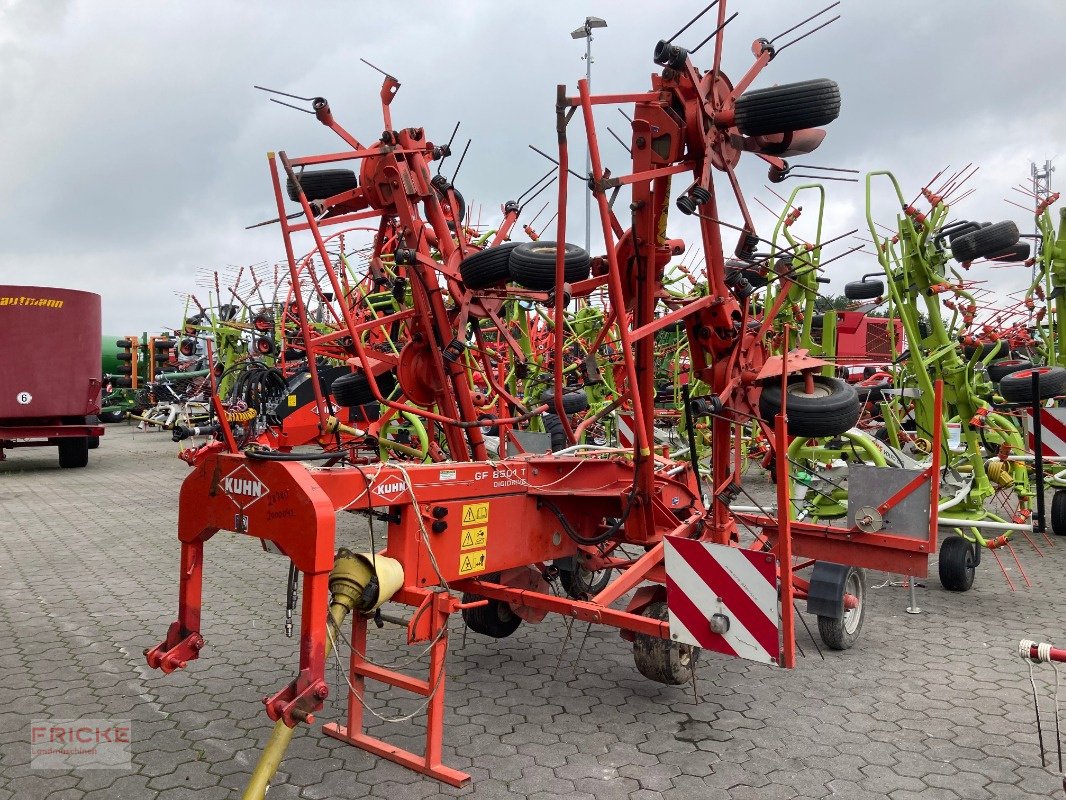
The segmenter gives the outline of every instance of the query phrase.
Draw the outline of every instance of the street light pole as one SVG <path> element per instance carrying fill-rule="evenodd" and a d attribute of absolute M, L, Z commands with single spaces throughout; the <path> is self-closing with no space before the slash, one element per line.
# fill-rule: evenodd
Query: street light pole
<path fill-rule="evenodd" d="M 600 18 L 590 16 L 585 19 L 584 25 L 571 33 L 571 37 L 575 39 L 585 38 L 586 42 L 586 53 L 584 57 L 586 61 L 586 80 L 591 92 L 591 69 L 592 59 L 591 55 L 592 29 L 607 27 L 606 21 Z M 589 253 L 591 246 L 591 192 L 586 188 L 585 220 L 586 224 L 585 241 L 585 250 Z M 586 136 L 586 146 L 585 173 L 587 177 L 591 172 L 591 159 L 589 146 Z"/>

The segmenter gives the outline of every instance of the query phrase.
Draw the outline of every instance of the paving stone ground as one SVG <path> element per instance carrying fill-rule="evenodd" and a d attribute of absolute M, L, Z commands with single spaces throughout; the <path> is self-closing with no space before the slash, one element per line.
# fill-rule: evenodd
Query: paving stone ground
<path fill-rule="evenodd" d="M 987 557 L 969 594 L 945 593 L 934 576 L 918 594 L 923 615 L 908 616 L 905 590 L 871 574 L 870 609 L 861 641 L 851 652 L 820 655 L 802 627 L 797 637 L 806 654 L 793 672 L 703 654 L 696 688 L 653 685 L 636 673 L 629 647 L 612 630 L 592 628 L 579 662 L 575 663 L 584 625 L 577 625 L 565 647 L 566 625 L 556 616 L 498 642 L 456 630 L 451 639 L 444 760 L 474 776 L 470 788 L 454 790 L 310 730 L 298 732 L 269 798 L 382 798 L 402 800 L 461 795 L 477 798 L 684 800 L 710 798 L 888 798 L 892 800 L 1062 797 L 1061 779 L 1041 767 L 1027 669 L 1013 651 L 1019 638 L 1063 639 L 1066 545 L 1048 549 L 1043 559 L 1023 544 L 1019 551 L 1034 588 L 1011 593 L 993 560 Z M 286 561 L 261 551 L 247 538 L 221 534 L 209 543 L 205 574 L 204 654 L 185 671 L 166 676 L 145 667 L 142 650 L 159 642 L 176 613 L 176 497 L 187 469 L 164 434 L 144 434 L 113 424 L 85 470 L 58 470 L 54 449 L 13 451 L 0 474 L 0 800 L 167 800 L 237 798 L 270 729 L 260 698 L 290 681 L 297 659 L 294 640 L 283 636 Z M 29 725 L 34 718 L 103 718 L 133 720 L 132 768 L 127 771 L 35 771 L 29 767 Z M 400 629 L 372 632 L 369 657 L 386 664 L 409 657 Z M 419 718 L 404 724 L 373 724 L 371 733 L 408 748 L 421 748 Z M 418 702 L 384 690 L 369 695 L 374 708 L 387 717 L 411 712 Z M 334 690 L 320 721 L 342 718 L 343 676 L 331 671 Z M 366 545 L 361 520 L 344 519 L 339 544 Z"/>

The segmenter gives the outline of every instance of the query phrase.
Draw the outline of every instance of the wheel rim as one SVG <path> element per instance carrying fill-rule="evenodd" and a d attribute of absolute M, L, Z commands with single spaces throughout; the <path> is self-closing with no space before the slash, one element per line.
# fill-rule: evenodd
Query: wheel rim
<path fill-rule="evenodd" d="M 790 397 L 798 397 L 814 399 L 815 398 L 826 398 L 833 394 L 832 388 L 818 383 L 815 384 L 811 393 L 806 392 L 803 384 L 799 383 L 788 387 L 788 393 Z"/>
<path fill-rule="evenodd" d="M 851 635 L 857 631 L 862 618 L 863 604 L 864 600 L 862 583 L 858 572 L 853 570 L 849 575 L 845 585 L 845 593 L 857 597 L 857 603 L 855 607 L 844 611 L 843 625 L 845 632 Z"/>

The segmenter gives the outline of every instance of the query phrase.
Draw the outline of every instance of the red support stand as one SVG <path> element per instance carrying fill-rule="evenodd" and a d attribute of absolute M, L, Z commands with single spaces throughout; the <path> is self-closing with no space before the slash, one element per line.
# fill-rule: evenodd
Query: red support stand
<path fill-rule="evenodd" d="M 432 617 L 428 638 L 432 642 L 428 680 L 417 679 L 371 663 L 366 658 L 367 618 L 360 615 L 353 616 L 352 633 L 352 649 L 349 668 L 350 684 L 346 724 L 330 723 L 322 729 L 327 735 L 455 787 L 464 787 L 471 779 L 468 774 L 442 764 L 443 751 L 444 705 L 448 641 L 447 624 L 452 605 L 449 592 L 436 592 L 429 613 Z M 426 741 L 425 754 L 421 756 L 363 733 L 365 686 L 367 677 L 428 698 L 426 706 Z"/>

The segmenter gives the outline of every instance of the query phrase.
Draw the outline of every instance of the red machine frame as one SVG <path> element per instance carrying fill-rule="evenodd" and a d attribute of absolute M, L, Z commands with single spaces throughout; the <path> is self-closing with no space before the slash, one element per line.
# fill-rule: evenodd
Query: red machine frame
<path fill-rule="evenodd" d="M 169 672 L 198 657 L 204 642 L 199 629 L 204 543 L 222 529 L 272 542 L 303 574 L 299 675 L 265 702 L 270 719 L 310 723 L 329 691 L 325 678 L 329 573 L 334 563 L 337 512 L 383 510 L 389 515 L 387 555 L 404 564 L 404 585 L 391 599 L 417 609 L 408 624 L 408 642 L 432 642 L 429 679 L 422 681 L 365 662 L 366 618 L 354 616 L 347 724 L 326 726 L 328 734 L 456 786 L 469 777 L 441 763 L 448 616 L 466 607 L 452 591 L 503 601 L 534 614 L 548 612 L 618 627 L 627 639 L 639 634 L 670 640 L 669 623 L 641 615 L 651 603 L 664 597 L 663 538 L 669 535 L 740 547 L 738 521 L 759 531 L 752 546 L 772 553 L 778 561 L 783 635 L 782 667 L 795 666 L 793 599 L 805 592 L 792 573 L 814 562 L 793 563 L 796 555 L 924 577 L 927 553 L 913 539 L 753 515 L 733 515 L 728 506 L 743 461 L 736 428 L 758 414 L 758 394 L 765 381 L 812 374 L 826 364 L 771 338 L 773 308 L 760 323 L 727 283 L 712 168 L 726 172 L 745 219 L 739 250 L 757 241 L 733 168 L 744 151 L 754 152 L 774 169 L 788 170 L 782 156 L 811 151 L 823 138 L 820 129 L 754 138 L 741 136 L 733 121 L 733 105 L 776 52 L 766 39 L 754 43 L 755 63 L 734 87 L 720 70 L 725 0 L 720 3 L 713 70 L 700 74 L 685 52 L 664 51 L 668 66 L 646 93 L 593 96 L 583 79 L 574 98 L 558 87 L 556 113 L 559 148 L 559 241 L 565 241 L 568 167 L 566 124 L 579 109 L 585 121 L 593 168 L 589 181 L 599 209 L 606 249 L 598 275 L 555 293 L 519 292 L 551 305 L 556 330 L 563 330 L 565 295 L 582 296 L 605 284 L 610 302 L 604 333 L 615 325 L 628 386 L 620 400 L 636 420 L 633 452 L 522 454 L 490 463 L 465 371 L 449 354 L 461 347 L 469 319 L 488 318 L 509 338 L 496 310 L 512 290 L 469 290 L 461 281 L 459 264 L 472 250 L 461 235 L 453 241 L 448 222 L 458 229 L 454 202 L 441 203 L 427 165 L 444 154 L 418 127 L 394 131 L 389 108 L 399 84 L 387 76 L 381 90 L 385 135 L 366 147 L 336 123 L 324 98 L 314 99 L 314 113 L 352 149 L 303 159 L 271 154 L 269 163 L 293 286 L 299 285 L 292 235 L 309 231 L 335 297 L 347 292 L 320 229 L 380 218 L 379 246 L 387 228 L 395 238 L 394 260 L 412 286 L 413 306 L 383 320 L 360 322 L 342 302 L 343 327 L 323 335 L 310 327 L 302 294 L 294 293 L 323 433 L 332 422 L 318 379 L 314 353 L 350 339 L 350 365 L 365 374 L 378 403 L 441 424 L 453 463 L 312 467 L 259 452 L 238 453 L 230 438 L 202 447 L 181 490 L 179 532 L 182 548 L 178 616 L 163 642 L 146 653 L 149 665 Z M 670 461 L 652 449 L 654 332 L 682 320 L 690 342 L 693 373 L 711 387 L 713 484 L 707 508 L 691 463 Z M 699 216 L 709 294 L 655 319 L 663 268 L 684 246 L 664 235 L 672 176 L 690 172 L 707 197 Z M 426 753 L 413 754 L 363 734 L 361 701 L 367 677 L 429 698 Z M 298 168 L 348 160 L 361 162 L 359 187 L 312 206 L 300 191 L 305 221 L 287 221 L 281 173 L 299 186 Z M 614 177 L 603 168 L 592 111 L 596 104 L 633 104 L 632 173 Z M 540 573 L 545 563 L 580 552 L 590 569 L 612 567 L 618 576 L 588 600 L 559 597 L 547 591 Z M 359 332 L 396 321 L 406 324 L 409 338 L 399 357 L 364 348 Z M 469 506 L 484 507 L 484 548 L 466 570 L 463 521 Z M 496 383 L 495 370 L 486 365 L 484 377 L 515 411 L 498 425 L 518 424 L 548 407 L 528 408 Z M 603 536 L 644 549 L 635 559 L 612 557 L 578 541 Z M 610 206 L 607 194 L 624 186 L 632 187 L 633 224 L 625 228 Z M 407 403 L 383 397 L 373 376 L 395 369 Z M 781 453 L 787 450 L 787 411 L 783 408 L 774 426 L 762 423 Z M 555 406 L 562 409 L 562 335 L 554 337 Z M 778 459 L 778 508 L 789 508 L 787 464 Z M 889 507 L 930 479 L 936 496 L 936 468 L 888 502 Z M 564 286 L 563 250 L 557 250 L 556 287 Z M 512 213 L 493 242 L 504 241 L 518 214 Z M 610 605 L 635 589 L 624 610 Z M 571 443 L 576 432 L 561 414 Z"/>

